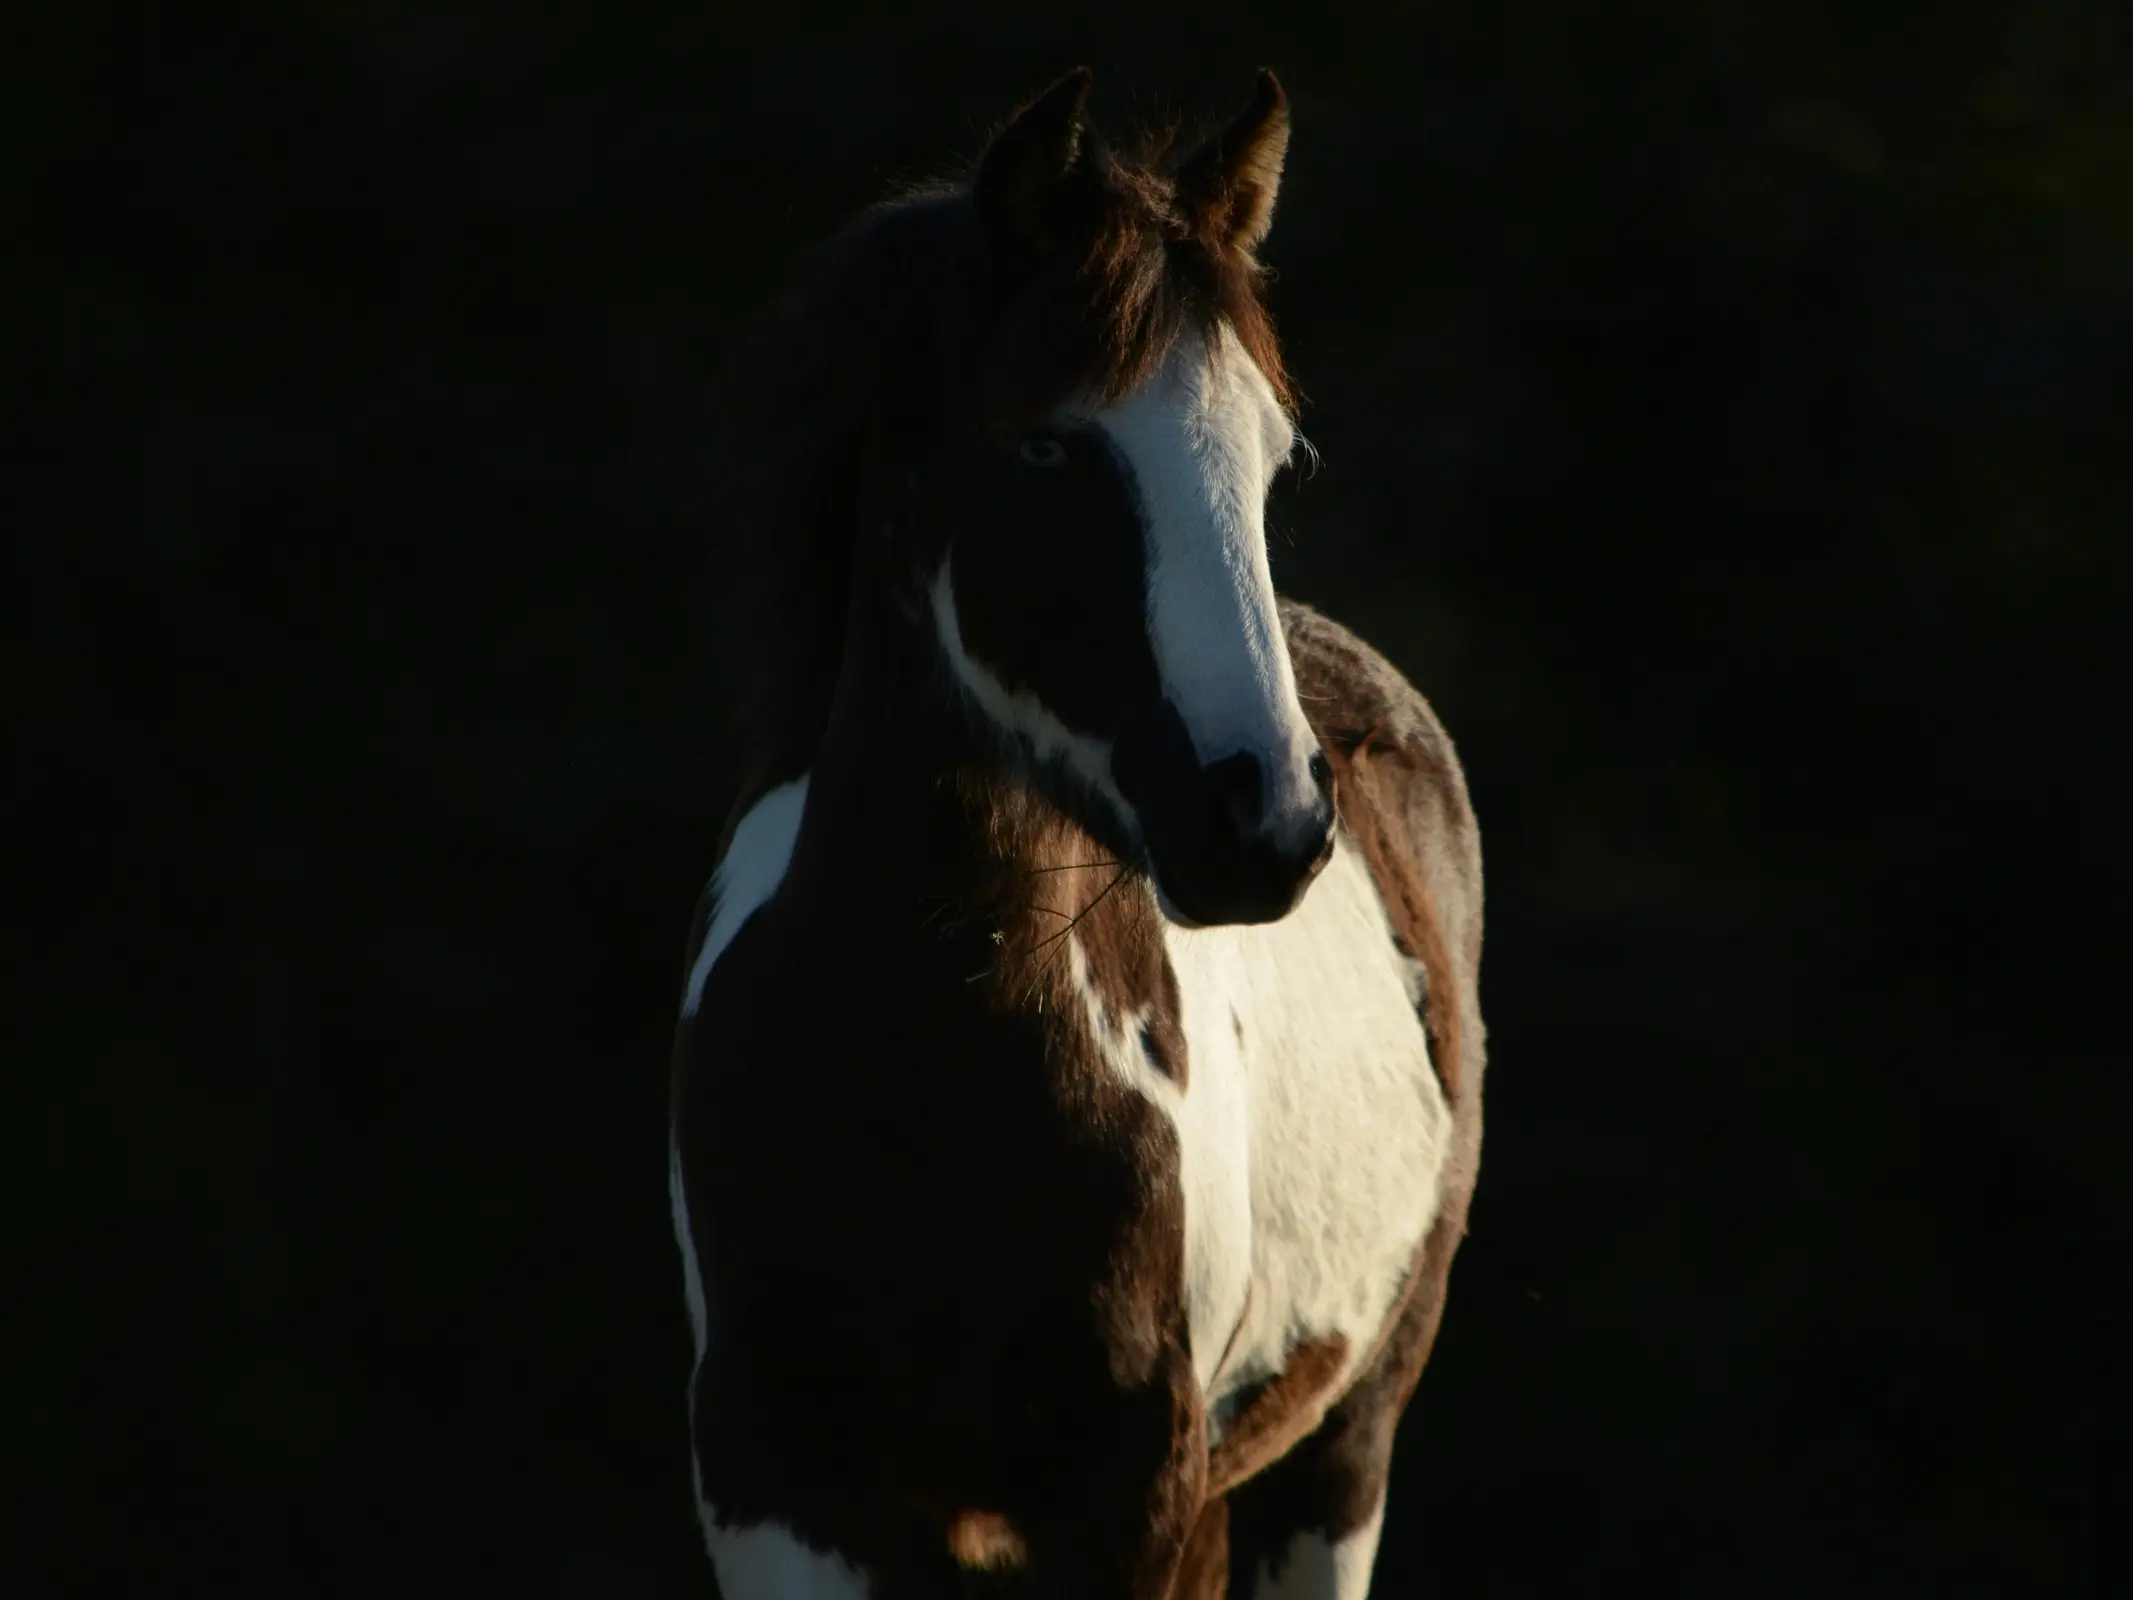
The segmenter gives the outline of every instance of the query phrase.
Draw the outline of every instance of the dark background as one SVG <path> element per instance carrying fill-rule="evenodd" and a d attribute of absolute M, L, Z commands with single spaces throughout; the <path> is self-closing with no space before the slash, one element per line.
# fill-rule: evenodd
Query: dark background
<path fill-rule="evenodd" d="M 1403 1437 L 1380 1595 L 2085 1595 L 2129 1593 L 2125 972 L 2127 712 L 2133 660 L 2133 7 L 2095 3 L 1237 5 L 1165 13 L 937 5 L 925 12 L 297 3 L 250 15 L 203 5 L 149 33 L 92 3 L 24 8 L 0 88 L 9 502 L 3 566 L 10 801 L 0 1173 L 12 1294 L 0 1419 L 10 1478 L 73 1578 L 279 1576 L 294 1593 L 401 1593 L 441 1574 L 528 1596 L 705 1594 L 681 1425 L 686 1336 L 665 1196 L 664 1062 L 691 902 L 708 874 L 733 775 L 711 630 L 727 525 L 705 433 L 710 381 L 797 251 L 892 183 L 954 167 L 1018 98 L 1086 60 L 1104 125 L 1226 115 L 1271 63 L 1292 91 L 1297 135 L 1268 256 L 1322 471 L 1278 496 L 1276 579 L 1364 631 L 1429 693 L 1464 750 L 1488 850 L 1489 1131 L 1483 1183 L 1443 1338 Z"/>

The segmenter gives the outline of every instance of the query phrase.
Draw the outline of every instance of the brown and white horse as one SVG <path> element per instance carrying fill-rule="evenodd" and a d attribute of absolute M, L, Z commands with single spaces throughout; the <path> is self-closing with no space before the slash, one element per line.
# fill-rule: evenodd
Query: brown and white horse
<path fill-rule="evenodd" d="M 1267 73 L 1249 110 L 1167 175 L 1111 152 L 1084 126 L 1085 71 L 1040 96 L 993 139 L 970 185 L 879 206 L 838 235 L 741 364 L 745 405 L 725 438 L 758 563 L 736 623 L 751 763 L 688 949 L 673 1077 L 671 1195 L 697 1357 L 687 1386 L 697 1505 L 727 1600 L 1009 1592 L 1064 1597 L 1363 1596 L 1375 1557 L 1394 1430 L 1433 1342 L 1478 1166 L 1483 1032 L 1476 999 L 1482 890 L 1476 829 L 1454 749 L 1423 699 L 1367 645 L 1272 589 L 1263 530 L 1268 485 L 1300 443 L 1253 252 L 1267 232 L 1289 132 L 1285 97 Z"/>

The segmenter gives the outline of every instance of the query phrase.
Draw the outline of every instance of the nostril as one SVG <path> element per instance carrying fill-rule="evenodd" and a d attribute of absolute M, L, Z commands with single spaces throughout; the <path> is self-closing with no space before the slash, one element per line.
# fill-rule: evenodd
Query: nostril
<path fill-rule="evenodd" d="M 1259 761 L 1250 753 L 1241 753 L 1213 762 L 1204 772 L 1212 812 L 1231 826 L 1240 838 L 1255 834 L 1260 827 L 1263 808 L 1264 779 Z"/>

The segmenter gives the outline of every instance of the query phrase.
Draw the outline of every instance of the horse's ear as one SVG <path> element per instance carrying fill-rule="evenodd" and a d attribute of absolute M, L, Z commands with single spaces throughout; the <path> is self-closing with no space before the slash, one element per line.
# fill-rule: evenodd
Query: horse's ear
<path fill-rule="evenodd" d="M 1076 166 L 1084 151 L 1083 109 L 1093 77 L 1085 66 L 1067 74 L 1020 111 L 996 134 L 982 157 L 973 186 L 974 205 L 981 226 L 999 242 L 1018 250 L 1041 247 L 1046 230 L 1048 193 Z"/>
<path fill-rule="evenodd" d="M 1271 70 L 1261 69 L 1254 101 L 1230 125 L 1195 151 L 1177 170 L 1176 192 L 1203 230 L 1221 245 L 1251 252 L 1269 231 L 1289 141 L 1290 121 L 1286 95 Z"/>

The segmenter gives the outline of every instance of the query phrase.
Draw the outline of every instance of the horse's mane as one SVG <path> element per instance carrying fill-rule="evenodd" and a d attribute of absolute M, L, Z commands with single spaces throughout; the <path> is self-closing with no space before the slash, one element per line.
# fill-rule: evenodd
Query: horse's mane
<path fill-rule="evenodd" d="M 1117 156 L 1090 136 L 1068 204 L 1043 250 L 1028 262 L 1003 263 L 979 222 L 968 186 L 923 188 L 869 208 L 813 252 L 792 288 L 729 368 L 719 431 L 720 487 L 736 520 L 728 531 L 738 562 L 724 632 L 751 787 L 792 775 L 809 761 L 827 720 L 842 656 L 867 436 L 880 425 L 927 430 L 959 417 L 1005 431 L 1023 429 L 1072 393 L 1119 397 L 1152 375 L 1186 328 L 1227 324 L 1286 405 L 1292 400 L 1254 258 L 1194 223 L 1152 158 Z"/>

